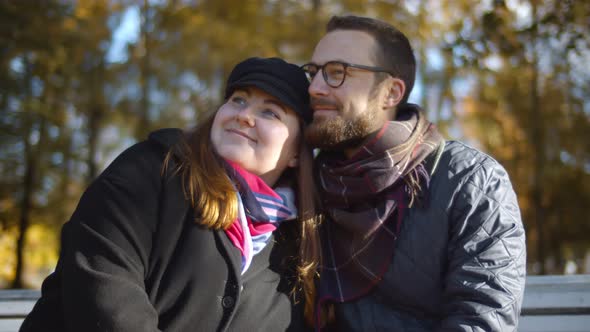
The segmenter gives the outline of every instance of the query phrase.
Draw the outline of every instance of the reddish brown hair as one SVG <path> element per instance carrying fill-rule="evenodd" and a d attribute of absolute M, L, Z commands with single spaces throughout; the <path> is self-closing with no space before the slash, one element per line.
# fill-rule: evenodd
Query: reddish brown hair
<path fill-rule="evenodd" d="M 185 133 L 183 138 L 168 153 L 164 164 L 168 165 L 172 159 L 176 160 L 177 166 L 175 170 L 181 177 L 184 184 L 184 193 L 194 209 L 199 212 L 197 216 L 196 222 L 210 229 L 227 229 L 237 218 L 238 212 L 238 202 L 235 189 L 222 165 L 220 158 L 213 149 L 210 135 L 215 113 L 209 116 L 195 128 Z M 320 257 L 320 244 L 318 229 L 319 217 L 316 212 L 317 193 L 313 179 L 313 151 L 305 142 L 303 138 L 303 127 L 298 138 L 300 146 L 299 155 L 299 165 L 297 169 L 297 190 L 298 220 L 299 224 L 297 238 L 288 240 L 295 241 L 298 245 L 297 281 L 291 295 L 303 294 L 305 319 L 312 326 L 314 313 L 315 283 Z"/>

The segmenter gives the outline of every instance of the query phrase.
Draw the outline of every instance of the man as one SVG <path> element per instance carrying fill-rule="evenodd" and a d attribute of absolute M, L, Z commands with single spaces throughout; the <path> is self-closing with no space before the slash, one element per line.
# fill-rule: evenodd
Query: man
<path fill-rule="evenodd" d="M 494 159 L 460 142 L 445 141 L 418 106 L 406 103 L 415 79 L 415 58 L 407 38 L 393 26 L 375 19 L 348 16 L 332 18 L 327 26 L 327 33 L 317 44 L 310 63 L 303 66 L 311 83 L 309 90 L 315 118 L 305 134 L 308 142 L 322 150 L 317 159 L 317 177 L 327 219 L 322 228 L 322 262 L 318 295 L 318 308 L 333 314 L 318 324 L 340 331 L 513 331 L 517 328 L 525 281 L 525 234 L 516 198 L 507 173 Z"/>

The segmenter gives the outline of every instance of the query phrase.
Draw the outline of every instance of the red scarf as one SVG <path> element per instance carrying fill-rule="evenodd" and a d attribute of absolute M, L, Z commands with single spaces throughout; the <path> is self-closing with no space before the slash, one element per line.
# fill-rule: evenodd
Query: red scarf
<path fill-rule="evenodd" d="M 296 210 L 289 200 L 288 194 L 279 195 L 280 190 L 275 191 L 270 187 L 259 177 L 245 170 L 237 164 L 232 162 L 226 161 L 226 169 L 230 178 L 238 190 L 239 199 L 245 220 L 240 220 L 240 215 L 225 232 L 230 240 L 241 252 L 246 269 L 253 256 L 266 244 L 272 233 L 283 220 L 296 218 Z M 253 253 L 248 250 L 248 245 L 253 245 Z M 247 230 L 244 229 L 243 225 L 247 225 Z"/>

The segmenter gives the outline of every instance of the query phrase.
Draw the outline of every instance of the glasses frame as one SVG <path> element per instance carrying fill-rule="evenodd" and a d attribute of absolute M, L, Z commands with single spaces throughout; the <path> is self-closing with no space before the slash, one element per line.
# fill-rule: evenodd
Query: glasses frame
<path fill-rule="evenodd" d="M 349 63 L 341 61 L 328 61 L 322 65 L 318 65 L 314 63 L 306 63 L 300 67 L 306 74 L 310 83 L 315 77 L 320 70 L 321 70 L 323 78 L 327 85 L 333 88 L 337 88 L 343 85 L 343 84 L 346 79 L 347 72 L 349 67 L 368 71 L 373 72 L 381 72 L 386 73 L 392 76 L 395 76 L 391 71 L 385 68 L 376 66 L 371 66 L 356 64 Z M 344 68 L 344 73 L 342 79 L 339 84 L 335 85 L 329 83 L 328 78 L 328 74 L 324 69 L 325 67 L 334 64 L 342 65 Z M 313 66 L 316 70 L 315 74 L 312 76 L 310 72 L 305 68 L 309 66 Z"/>

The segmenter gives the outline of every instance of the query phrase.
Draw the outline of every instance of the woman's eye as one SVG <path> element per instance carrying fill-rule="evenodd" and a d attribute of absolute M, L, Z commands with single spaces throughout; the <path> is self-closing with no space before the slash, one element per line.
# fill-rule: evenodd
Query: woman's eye
<path fill-rule="evenodd" d="M 235 96 L 231 98 L 231 101 L 236 104 L 240 105 L 244 105 L 246 102 L 247 101 L 243 98 L 238 96 Z"/>
<path fill-rule="evenodd" d="M 278 112 L 275 111 L 271 109 L 264 109 L 262 112 L 262 113 L 265 117 L 269 117 L 279 119 L 280 121 L 280 117 L 278 113 Z"/>

